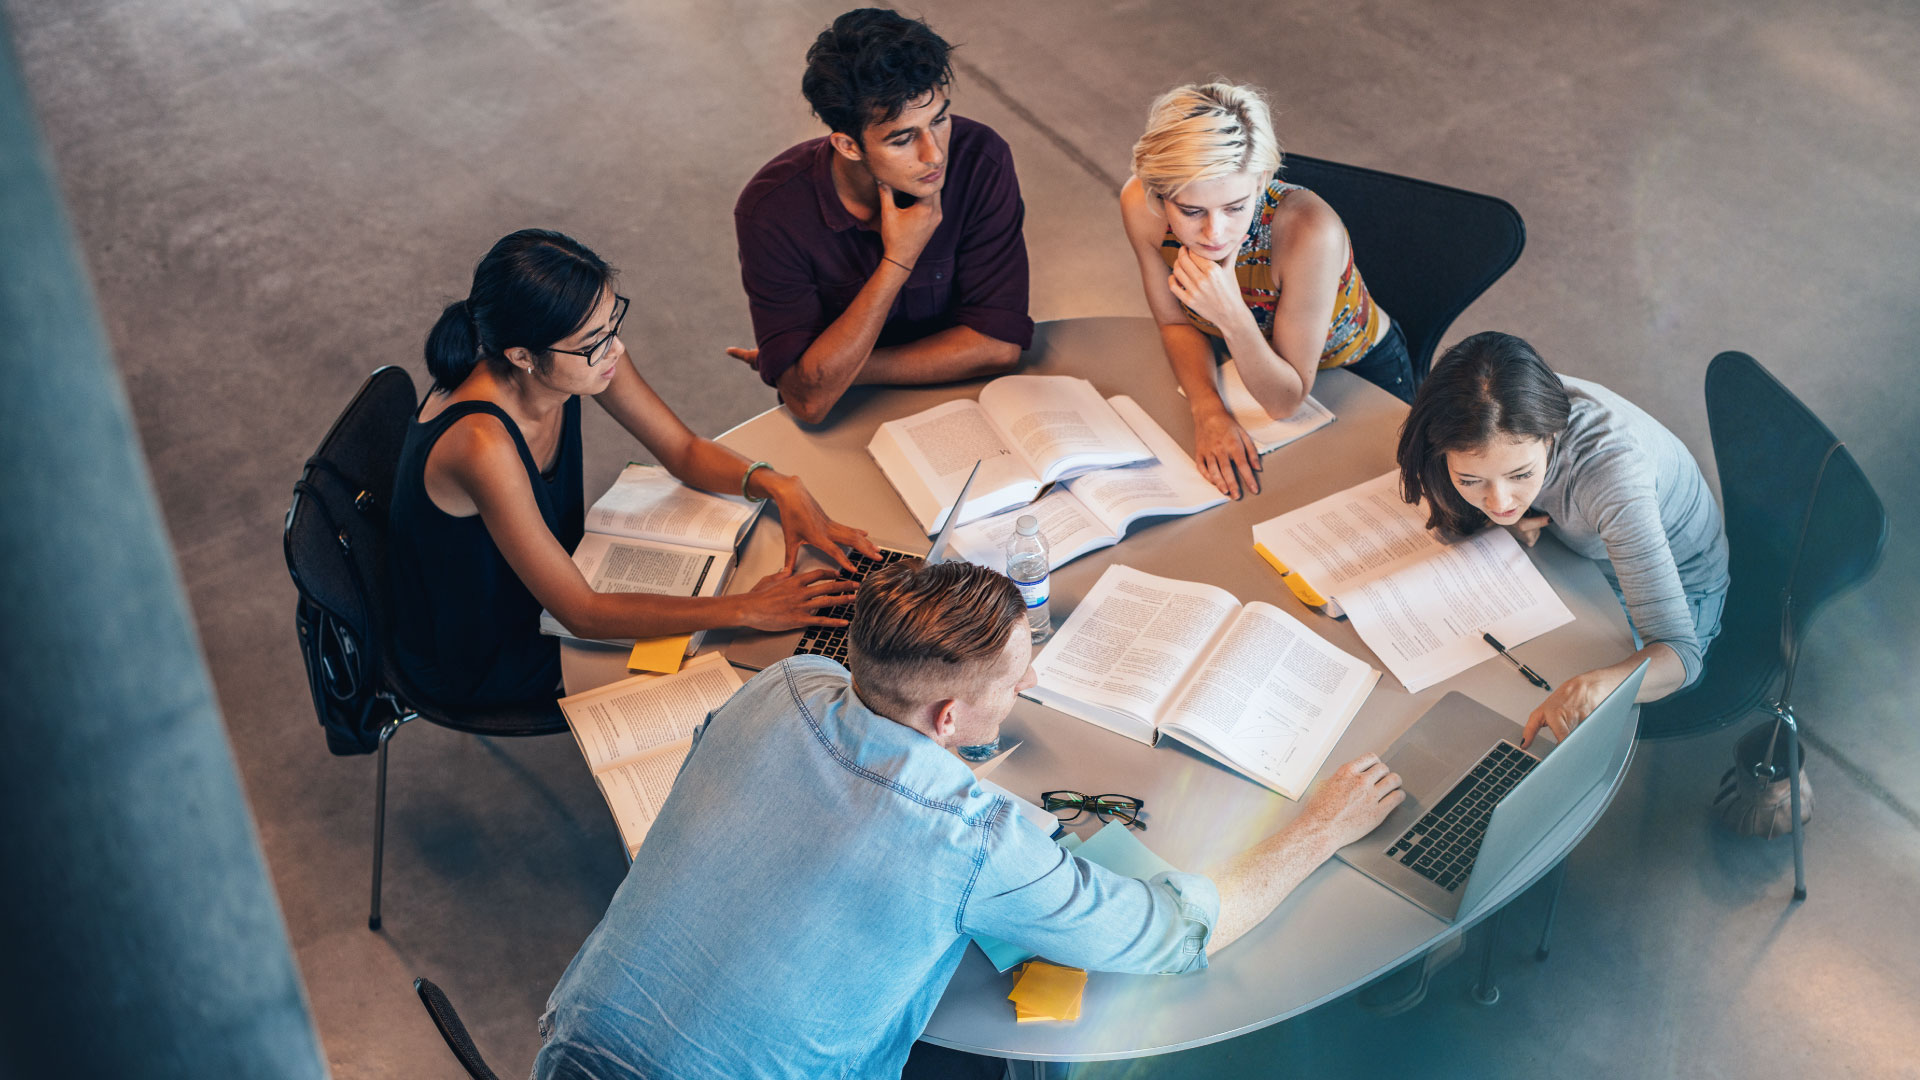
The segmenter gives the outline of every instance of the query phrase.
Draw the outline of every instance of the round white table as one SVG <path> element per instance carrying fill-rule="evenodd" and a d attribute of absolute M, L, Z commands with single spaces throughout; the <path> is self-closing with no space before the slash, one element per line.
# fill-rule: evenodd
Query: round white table
<path fill-rule="evenodd" d="M 1036 1061 L 1104 1060 L 1172 1052 L 1244 1034 L 1334 999 L 1484 919 L 1553 868 L 1579 842 L 1611 801 L 1632 753 L 1614 776 L 1587 795 L 1483 903 L 1448 924 L 1335 859 L 1321 866 L 1264 922 L 1211 960 L 1209 970 L 1184 976 L 1089 975 L 1079 1022 L 1017 1024 L 1005 996 L 1011 981 L 970 948 L 922 1036 L 931 1042 L 975 1053 Z M 1313 395 L 1337 415 L 1334 424 L 1265 456 L 1260 494 L 1188 517 L 1143 521 L 1119 545 L 1092 553 L 1054 573 L 1051 615 L 1059 625 L 1109 564 L 1122 563 L 1153 574 L 1212 583 L 1246 600 L 1278 605 L 1338 646 L 1381 667 L 1350 626 L 1304 608 L 1252 549 L 1251 525 L 1391 470 L 1403 403 L 1353 375 L 1337 370 L 1319 374 Z M 1152 748 L 1022 699 L 1007 722 L 1005 735 L 1024 742 L 993 774 L 994 781 L 1034 801 L 1042 790 L 1067 789 L 1140 795 L 1151 817 L 1143 841 L 1176 867 L 1201 872 L 1287 823 L 1299 806 L 1173 743 Z M 829 515 L 908 551 L 929 545 L 864 448 L 878 425 L 978 391 L 978 382 L 923 388 L 855 389 L 824 428 L 801 424 L 784 407 L 771 410 L 724 434 L 719 441 L 805 479 Z M 1103 395 L 1129 394 L 1182 446 L 1192 447 L 1192 426 L 1150 319 L 1093 318 L 1041 323 L 1022 373 L 1075 375 L 1090 379 Z M 1623 657 L 1635 649 L 1622 609 L 1595 564 L 1545 537 L 1530 555 L 1576 618 L 1517 649 L 1526 662 L 1552 683 Z M 1327 760 L 1325 771 L 1367 751 L 1382 751 L 1447 691 L 1459 690 L 1519 723 L 1544 695 L 1496 659 L 1414 695 L 1385 674 Z M 625 677 L 624 651 L 566 642 L 562 662 L 569 693 Z M 730 590 L 744 589 L 781 562 L 784 550 L 770 514 L 745 544 Z M 725 647 L 718 633 L 705 648 Z"/>

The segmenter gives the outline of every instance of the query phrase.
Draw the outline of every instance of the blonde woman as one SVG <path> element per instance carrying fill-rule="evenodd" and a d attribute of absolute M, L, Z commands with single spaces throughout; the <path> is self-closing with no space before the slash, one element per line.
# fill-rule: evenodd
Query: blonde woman
<path fill-rule="evenodd" d="M 1231 498 L 1258 491 L 1259 455 L 1250 437 L 1226 410 L 1216 386 L 1215 363 L 1230 355 L 1253 396 L 1272 417 L 1290 416 L 1312 389 L 1317 371 L 1341 366 L 1410 402 L 1416 387 L 1400 327 L 1371 300 L 1340 218 L 1319 196 L 1282 180 L 1281 154 L 1264 97 L 1255 87 L 1219 83 L 1183 85 L 1162 95 L 1150 109 L 1146 133 L 1134 145 L 1131 178 L 1120 193 L 1123 220 L 1170 363 L 1191 406 L 1196 430 L 1195 457 L 1204 474 Z"/>

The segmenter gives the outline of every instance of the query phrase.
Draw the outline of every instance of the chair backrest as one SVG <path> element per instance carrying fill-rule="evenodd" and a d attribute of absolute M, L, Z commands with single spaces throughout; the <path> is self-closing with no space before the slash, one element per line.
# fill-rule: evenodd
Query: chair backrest
<path fill-rule="evenodd" d="M 443 991 L 426 978 L 415 978 L 414 988 L 439 1032 L 458 1061 L 474 1080 L 499 1080 L 480 1054 L 461 1020 Z"/>
<path fill-rule="evenodd" d="M 374 372 L 332 426 L 304 468 L 286 517 L 283 544 L 289 572 L 301 596 L 295 616 L 317 713 L 335 754 L 365 753 L 376 749 L 378 729 L 387 717 L 376 715 L 374 694 L 381 686 L 387 628 L 385 530 L 396 462 L 416 403 L 412 379 L 403 368 L 388 366 Z"/>
<path fill-rule="evenodd" d="M 1728 351 L 1713 358 L 1706 375 L 1706 401 L 1729 543 L 1731 584 L 1722 618 L 1722 633 L 1707 653 L 1703 677 L 1688 690 L 1642 709 L 1642 738 L 1685 736 L 1724 727 L 1754 708 L 1790 669 L 1808 624 L 1828 600 L 1869 577 L 1876 568 L 1888 533 L 1883 503 L 1838 437 L 1807 407 L 1749 355 Z"/>
<path fill-rule="evenodd" d="M 1525 227 L 1519 212 L 1505 200 L 1424 181 L 1290 153 L 1285 158 L 1283 178 L 1314 191 L 1340 215 L 1348 231 L 1356 263 L 1372 295 L 1403 329 L 1417 383 L 1424 378 L 1442 338 L 1455 318 L 1516 262 L 1525 245 Z"/>

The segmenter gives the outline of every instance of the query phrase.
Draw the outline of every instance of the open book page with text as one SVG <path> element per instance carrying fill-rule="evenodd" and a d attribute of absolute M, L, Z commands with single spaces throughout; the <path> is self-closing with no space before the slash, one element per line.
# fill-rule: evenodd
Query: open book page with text
<path fill-rule="evenodd" d="M 1230 359 L 1218 366 L 1216 376 L 1223 403 L 1236 420 L 1254 441 L 1259 453 L 1264 454 L 1298 439 L 1334 421 L 1334 414 L 1309 394 L 1291 416 L 1280 418 L 1271 417 L 1246 387 L 1235 362 Z"/>
<path fill-rule="evenodd" d="M 711 653 L 695 658 L 673 675 L 641 675 L 561 699 L 559 703 L 587 763 L 607 799 L 631 854 L 658 812 L 687 753 L 694 729 L 743 685 L 737 673 L 721 654 Z"/>
<path fill-rule="evenodd" d="M 1492 526 L 1388 574 L 1341 590 L 1339 599 L 1355 630 L 1385 665 L 1413 693 L 1498 655 L 1480 636 L 1489 632 L 1510 647 L 1572 621 L 1572 615 L 1515 539 L 1507 530 Z"/>
<path fill-rule="evenodd" d="M 1001 572 L 1007 570 L 1006 548 L 1021 516 L 1032 514 L 1039 520 L 1041 534 L 1047 540 L 1050 570 L 1054 570 L 1087 553 L 1116 543 L 1119 537 L 1087 506 L 1064 486 L 1057 486 L 1038 501 L 956 528 L 948 540 L 952 550 L 967 561 Z"/>
<path fill-rule="evenodd" d="M 869 452 L 927 535 L 938 532 L 977 460 L 981 468 L 958 519 L 961 524 L 1030 502 L 1040 491 L 1040 479 L 1024 458 L 1013 450 L 977 401 L 965 399 L 948 402 L 909 417 L 881 424 L 868 446 Z"/>
<path fill-rule="evenodd" d="M 1194 513 L 1225 503 L 1228 498 L 1203 477 L 1190 456 L 1131 398 L 1120 394 L 1109 400 L 1113 410 L 1133 430 L 1155 459 L 1151 462 L 1099 470 L 1074 478 L 1065 485 L 1104 522 L 1116 537 L 1124 535 L 1129 525 L 1140 517 Z"/>
<path fill-rule="evenodd" d="M 1156 460 L 1100 470 L 1058 484 L 1041 500 L 958 528 L 950 539 L 955 551 L 968 560 L 1001 571 L 1005 566 L 1005 548 L 1020 515 L 1035 514 L 1049 546 L 1050 569 L 1056 569 L 1094 550 L 1119 543 L 1134 522 L 1144 517 L 1192 514 L 1222 504 L 1228 500 L 1201 475 L 1189 456 L 1129 397 L 1121 395 L 1108 400 L 1113 410 L 1133 429 Z"/>
<path fill-rule="evenodd" d="M 724 587 L 735 560 L 732 551 L 668 544 L 650 540 L 631 540 L 602 533 L 586 532 L 572 558 L 591 589 L 600 593 L 647 593 L 693 597 L 718 595 Z M 552 636 L 577 637 L 554 616 L 543 608 L 540 618 L 541 632 Z M 633 645 L 632 639 L 610 643 Z"/>
<path fill-rule="evenodd" d="M 1039 682 L 1027 695 L 1039 702 L 1099 724 L 1143 742 L 1151 743 L 1156 723 L 1195 662 L 1240 605 L 1231 594 L 1214 586 L 1159 577 L 1123 566 L 1109 567 L 1033 663 Z"/>
<path fill-rule="evenodd" d="M 1348 585 L 1376 579 L 1446 547 L 1425 528 L 1426 507 L 1404 503 L 1399 493 L 1399 474 L 1397 470 L 1253 526 L 1255 548 L 1263 548 L 1268 558 L 1283 563 L 1323 597 L 1336 598 Z"/>
<path fill-rule="evenodd" d="M 1380 672 L 1328 642 L 1279 609 L 1260 601 L 1248 604 L 1211 652 L 1160 727 L 1161 734 L 1195 746 L 1290 799 L 1300 798 L 1380 677 Z"/>
<path fill-rule="evenodd" d="M 723 496 L 692 488 L 678 481 L 664 467 L 630 462 L 607 492 L 586 513 L 587 531 L 723 550 L 733 549 L 761 506 L 739 496 Z"/>
<path fill-rule="evenodd" d="M 984 386 L 978 399 L 981 406 L 1043 484 L 1095 469 L 1146 460 L 1152 454 L 1088 380 L 1065 376 L 1012 375 L 996 379 Z"/>

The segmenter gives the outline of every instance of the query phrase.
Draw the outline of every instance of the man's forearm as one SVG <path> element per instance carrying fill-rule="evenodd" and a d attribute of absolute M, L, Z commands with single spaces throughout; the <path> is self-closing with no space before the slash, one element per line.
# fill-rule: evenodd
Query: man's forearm
<path fill-rule="evenodd" d="M 1005 372 L 1018 363 L 1021 351 L 1018 345 L 997 339 L 965 326 L 955 326 L 908 343 L 873 350 L 855 381 L 870 385 L 902 385 L 939 383 Z"/>
<path fill-rule="evenodd" d="M 883 258 L 851 305 L 813 341 L 797 362 L 777 379 L 783 399 L 794 413 L 809 422 L 819 422 L 860 375 L 870 358 L 899 290 L 909 277 L 909 269 Z"/>
<path fill-rule="evenodd" d="M 1297 819 L 1282 830 L 1216 868 L 1211 874 L 1220 895 L 1220 912 L 1208 944 L 1208 955 L 1213 955 L 1259 924 L 1309 875 L 1335 851 L 1330 832 L 1317 823 Z"/>

